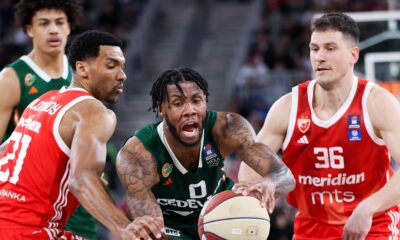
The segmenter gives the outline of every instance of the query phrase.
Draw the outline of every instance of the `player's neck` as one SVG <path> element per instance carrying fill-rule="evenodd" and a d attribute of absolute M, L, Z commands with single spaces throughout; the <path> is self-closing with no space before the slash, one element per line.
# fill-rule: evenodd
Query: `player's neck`
<path fill-rule="evenodd" d="M 54 55 L 50 55 L 35 49 L 28 54 L 28 56 L 33 62 L 50 76 L 53 78 L 58 78 L 62 76 L 64 68 L 64 55 L 61 51 L 59 54 Z"/>
<path fill-rule="evenodd" d="M 173 137 L 171 133 L 167 132 L 169 133 L 165 133 L 165 136 L 168 143 L 171 149 L 181 164 L 189 171 L 196 169 L 197 169 L 199 159 L 200 149 L 200 143 L 193 146 L 188 146 L 184 145 L 178 141 Z"/>
<path fill-rule="evenodd" d="M 313 102 L 313 108 L 316 115 L 321 119 L 326 120 L 331 118 L 341 107 L 347 99 L 349 97 L 353 82 L 353 74 L 351 77 L 347 77 L 338 81 L 332 86 L 327 87 L 317 83 L 314 87 Z"/>

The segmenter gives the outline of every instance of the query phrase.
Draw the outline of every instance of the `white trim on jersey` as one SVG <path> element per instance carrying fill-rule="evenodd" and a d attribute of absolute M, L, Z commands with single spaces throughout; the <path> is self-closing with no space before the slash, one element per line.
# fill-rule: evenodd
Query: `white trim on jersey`
<path fill-rule="evenodd" d="M 56 239 L 58 230 L 57 230 L 53 228 L 43 228 L 48 235 L 50 240 L 54 240 Z"/>
<path fill-rule="evenodd" d="M 67 104 L 61 109 L 57 115 L 53 125 L 53 134 L 56 141 L 60 149 L 68 156 L 70 156 L 70 149 L 61 137 L 59 130 L 59 126 L 63 116 L 64 116 L 65 112 L 79 102 L 88 99 L 94 99 L 94 97 L 90 96 L 80 96 L 82 97 L 78 97 Z"/>
<path fill-rule="evenodd" d="M 289 120 L 288 127 L 284 141 L 282 145 L 282 150 L 285 150 L 287 147 L 292 137 L 295 126 L 297 116 L 298 102 L 299 95 L 298 94 L 298 86 L 296 86 L 292 88 L 292 95 L 291 108 Z"/>
<path fill-rule="evenodd" d="M 337 122 L 344 114 L 347 111 L 351 104 L 355 96 L 358 84 L 358 78 L 357 76 L 353 76 L 353 81 L 351 89 L 349 95 L 343 104 L 338 110 L 331 118 L 327 120 L 323 120 L 318 117 L 314 111 L 312 104 L 313 102 L 314 92 L 314 88 L 316 81 L 317 80 L 312 80 L 309 84 L 307 88 L 307 92 L 309 105 L 311 112 L 311 116 L 313 123 L 320 127 L 324 128 L 328 128 Z"/>
<path fill-rule="evenodd" d="M 385 145 L 384 141 L 376 135 L 374 130 L 373 129 L 367 106 L 367 100 L 372 88 L 375 84 L 371 82 L 368 82 L 363 95 L 362 100 L 362 107 L 365 125 L 368 134 L 373 141 L 378 145 Z"/>
<path fill-rule="evenodd" d="M 186 169 L 180 162 L 170 147 L 167 140 L 166 139 L 165 134 L 163 128 L 163 122 L 161 122 L 157 127 L 157 131 L 160 138 L 162 142 L 166 148 L 173 162 L 176 167 L 182 174 L 186 174 L 188 172 Z M 202 168 L 202 152 L 204 141 L 204 129 L 203 129 L 200 147 L 199 160 L 198 168 Z"/>
<path fill-rule="evenodd" d="M 34 70 L 36 74 L 46 82 L 50 82 L 52 78 L 51 76 L 50 76 L 35 63 L 29 56 L 25 55 L 24 55 L 20 57 L 21 60 L 25 62 L 28 66 Z M 68 75 L 68 68 L 69 64 L 68 63 L 67 57 L 65 54 L 63 57 L 63 72 L 61 76 L 63 79 L 67 79 Z"/>
<path fill-rule="evenodd" d="M 68 181 L 70 173 L 70 162 L 68 161 L 66 166 L 66 170 L 60 182 L 59 191 L 58 197 L 56 201 L 54 202 L 53 207 L 55 213 L 53 217 L 49 220 L 49 228 L 56 228 L 58 227 L 58 223 L 57 221 L 61 219 L 62 215 L 62 208 L 66 206 L 67 204 L 67 198 L 69 191 L 68 185 Z"/>
<path fill-rule="evenodd" d="M 391 232 L 392 233 L 392 237 L 389 239 L 398 239 L 400 232 L 399 228 L 397 226 L 399 222 L 400 218 L 399 212 L 398 212 L 391 210 L 387 212 L 387 213 L 391 219 L 392 220 L 388 227 L 388 228 Z M 398 237 L 395 237 L 396 236 Z"/>

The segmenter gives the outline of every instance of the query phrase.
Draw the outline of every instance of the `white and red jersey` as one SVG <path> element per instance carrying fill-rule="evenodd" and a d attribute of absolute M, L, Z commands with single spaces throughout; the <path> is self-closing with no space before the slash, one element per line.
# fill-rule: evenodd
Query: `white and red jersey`
<path fill-rule="evenodd" d="M 48 92 L 30 103 L 24 112 L 17 126 L 9 139 L 10 140 L 3 153 L 0 160 L 0 228 L 12 228 L 31 227 L 48 229 L 50 235 L 56 229 L 64 226 L 68 218 L 79 204 L 69 190 L 68 183 L 70 172 L 70 165 L 69 160 L 70 148 L 65 144 L 60 135 L 59 128 L 60 123 L 66 111 L 79 102 L 86 99 L 94 99 L 91 95 L 82 89 L 67 89 Z"/>
<path fill-rule="evenodd" d="M 291 114 L 287 134 L 282 147 L 283 153 L 282 159 L 292 171 L 296 180 L 296 188 L 288 194 L 287 199 L 290 204 L 297 208 L 302 217 L 327 224 L 338 225 L 343 225 L 359 202 L 378 190 L 386 183 L 393 173 L 390 163 L 390 157 L 383 140 L 375 135 L 367 110 L 367 99 L 374 84 L 354 77 L 352 88 L 348 97 L 338 111 L 329 120 L 322 120 L 315 114 L 312 105 L 315 80 L 303 83 L 293 88 Z M 398 208 L 396 207 L 384 212 L 392 214 L 394 219 L 393 227 L 399 219 Z"/>

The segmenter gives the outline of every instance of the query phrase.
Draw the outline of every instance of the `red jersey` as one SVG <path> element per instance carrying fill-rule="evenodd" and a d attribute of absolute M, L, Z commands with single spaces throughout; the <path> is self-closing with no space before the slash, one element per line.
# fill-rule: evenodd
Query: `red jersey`
<path fill-rule="evenodd" d="M 312 105 L 315 81 L 310 81 L 300 84 L 292 90 L 292 105 L 288 130 L 283 146 L 283 160 L 291 170 L 296 180 L 296 188 L 288 194 L 287 199 L 290 204 L 297 208 L 301 217 L 324 224 L 337 225 L 343 225 L 354 209 L 361 201 L 383 187 L 393 173 L 390 163 L 390 157 L 387 149 L 383 141 L 375 135 L 367 110 L 367 99 L 373 84 L 365 80 L 358 80 L 355 76 L 349 96 L 337 112 L 329 120 L 322 120 L 315 114 Z M 396 227 L 399 218 L 398 207 L 389 210 L 393 217 L 392 228 Z"/>
<path fill-rule="evenodd" d="M 51 236 L 57 236 L 57 229 L 62 228 L 71 214 L 78 205 L 77 201 L 69 190 L 68 181 L 70 174 L 70 168 L 69 159 L 70 149 L 63 141 L 59 132 L 59 125 L 66 111 L 79 102 L 86 99 L 94 99 L 91 95 L 82 89 L 63 89 L 55 91 L 51 91 L 43 95 L 29 104 L 9 139 L 10 140 L 3 153 L 0 160 L 0 228 L 21 228 L 25 227 L 42 228 Z"/>

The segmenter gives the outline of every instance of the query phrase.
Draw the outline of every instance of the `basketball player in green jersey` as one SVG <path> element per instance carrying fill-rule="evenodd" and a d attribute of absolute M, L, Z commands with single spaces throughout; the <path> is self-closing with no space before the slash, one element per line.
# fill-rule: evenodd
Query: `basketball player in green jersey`
<path fill-rule="evenodd" d="M 208 84 L 197 72 L 191 69 L 186 68 L 166 71 L 154 82 L 151 92 L 153 103 L 152 110 L 164 119 L 160 123 L 147 125 L 136 132 L 134 136 L 129 139 L 119 153 L 117 159 L 117 171 L 127 193 L 127 204 L 129 212 L 132 218 L 147 215 L 156 217 L 163 216 L 165 228 L 165 239 L 199 239 L 197 223 L 200 212 L 206 200 L 216 193 L 231 188 L 233 184 L 231 180 L 225 176 L 222 169 L 224 158 L 231 154 L 235 154 L 266 178 L 252 183 L 250 188 L 245 188 L 244 194 L 252 194 L 261 199 L 263 205 L 271 212 L 274 205 L 274 194 L 285 194 L 294 187 L 294 180 L 290 171 L 277 156 L 265 145 L 257 142 L 254 131 L 249 123 L 242 117 L 235 113 L 207 111 Z"/>
<path fill-rule="evenodd" d="M 5 67 L 0 73 L 0 139 L 6 140 L 12 132 L 19 117 L 30 102 L 46 92 L 55 89 L 59 89 L 63 86 L 69 86 L 72 78 L 72 70 L 68 63 L 65 53 L 65 48 L 71 29 L 77 25 L 79 19 L 82 14 L 82 9 L 76 0 L 20 0 L 16 6 L 15 16 L 16 20 L 32 40 L 33 48 L 29 54 L 21 57 L 14 62 Z M 96 222 L 81 206 L 76 211 L 71 217 L 66 228 L 78 235 L 91 239 L 96 239 Z"/>

